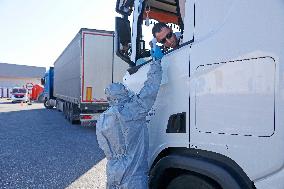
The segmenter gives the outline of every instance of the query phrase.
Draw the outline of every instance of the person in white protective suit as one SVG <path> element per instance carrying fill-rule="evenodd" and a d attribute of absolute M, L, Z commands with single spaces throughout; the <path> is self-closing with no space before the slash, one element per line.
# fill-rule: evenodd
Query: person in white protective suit
<path fill-rule="evenodd" d="M 148 150 L 149 146 L 148 129 L 146 123 L 146 117 L 154 103 L 156 98 L 162 77 L 160 61 L 152 61 L 147 75 L 147 79 L 144 83 L 143 87 L 138 94 L 135 94 L 126 89 L 124 85 L 120 83 L 114 83 L 107 87 L 105 91 L 110 105 L 109 109 L 102 113 L 97 123 L 97 138 L 100 148 L 102 148 L 107 158 L 107 167 L 106 171 L 107 175 L 107 189 L 148 189 Z"/>

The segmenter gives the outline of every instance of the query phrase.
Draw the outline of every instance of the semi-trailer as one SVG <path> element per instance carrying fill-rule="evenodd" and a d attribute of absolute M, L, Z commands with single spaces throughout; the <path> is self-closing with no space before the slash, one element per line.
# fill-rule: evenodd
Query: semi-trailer
<path fill-rule="evenodd" d="M 47 109 L 55 107 L 63 112 L 66 118 L 72 123 L 76 121 L 81 121 L 81 124 L 86 124 L 97 120 L 99 113 L 107 109 L 108 105 L 104 90 L 107 85 L 113 82 L 117 82 L 121 81 L 127 67 L 121 59 L 117 58 L 114 52 L 114 32 L 110 31 L 91 29 L 82 28 L 75 37 L 56 60 L 53 67 L 50 68 L 42 79 L 42 84 L 44 84 L 44 104 Z"/>

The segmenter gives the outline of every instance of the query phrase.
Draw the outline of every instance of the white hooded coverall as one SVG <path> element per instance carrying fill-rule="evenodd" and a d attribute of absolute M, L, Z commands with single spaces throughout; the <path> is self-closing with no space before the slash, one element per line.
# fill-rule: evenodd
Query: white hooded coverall
<path fill-rule="evenodd" d="M 154 61 L 150 63 L 150 68 L 147 74 L 147 79 L 144 83 L 143 87 L 138 94 L 134 95 L 133 93 L 126 89 L 124 85 L 120 83 L 114 83 L 107 87 L 105 91 L 110 105 L 109 109 L 102 113 L 97 123 L 97 128 L 96 132 L 99 145 L 103 150 L 107 159 L 107 189 L 148 189 L 148 150 L 149 142 L 148 131 L 146 123 L 146 117 L 154 103 L 159 89 L 162 75 L 160 61 Z"/>

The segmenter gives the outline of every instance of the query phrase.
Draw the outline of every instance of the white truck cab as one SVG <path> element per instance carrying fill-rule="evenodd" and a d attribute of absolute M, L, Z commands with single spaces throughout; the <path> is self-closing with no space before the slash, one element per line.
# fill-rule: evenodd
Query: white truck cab
<path fill-rule="evenodd" d="M 284 3 L 280 0 L 267 1 L 263 0 L 221 0 L 217 1 L 203 0 L 118 0 L 116 10 L 122 16 L 116 18 L 116 26 L 117 54 L 130 65 L 128 72 L 124 78 L 124 83 L 131 89 L 137 93 L 142 86 L 149 67 L 147 61 L 140 65 L 136 65 L 138 60 L 149 55 L 145 38 L 156 22 L 166 22 L 171 27 L 180 31 L 183 36 L 183 43 L 177 48 L 166 52 L 161 61 L 163 72 L 162 81 L 156 101 L 148 116 L 149 122 L 148 126 L 150 139 L 149 158 L 149 188 L 190 188 L 205 189 L 209 188 L 236 189 L 252 188 L 263 189 L 284 189 L 284 57 Z M 143 26 L 146 20 L 150 22 L 150 27 Z"/>

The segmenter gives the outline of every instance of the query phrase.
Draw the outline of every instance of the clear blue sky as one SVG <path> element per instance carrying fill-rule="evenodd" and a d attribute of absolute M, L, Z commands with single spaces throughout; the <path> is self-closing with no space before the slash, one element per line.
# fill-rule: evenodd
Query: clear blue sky
<path fill-rule="evenodd" d="M 109 30 L 114 31 L 114 18 L 117 14 L 115 12 L 115 6 L 116 0 L 0 0 L 0 63 L 6 63 L 35 66 L 46 67 L 53 65 L 53 63 L 81 28 L 85 28 Z"/>

